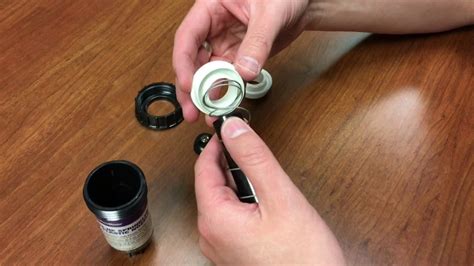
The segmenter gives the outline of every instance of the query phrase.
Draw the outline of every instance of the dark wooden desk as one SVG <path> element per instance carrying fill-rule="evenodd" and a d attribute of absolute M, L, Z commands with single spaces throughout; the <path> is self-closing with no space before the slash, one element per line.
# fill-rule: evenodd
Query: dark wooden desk
<path fill-rule="evenodd" d="M 155 81 L 174 81 L 171 60 L 174 32 L 190 5 L 189 1 L 56 1 L 4 1 L 0 6 L 0 150 L 0 263 L 117 264 L 158 262 L 162 264 L 209 263 L 199 252 L 193 181 L 193 167 L 196 157 L 192 149 L 193 140 L 200 132 L 211 131 L 202 123 L 186 124 L 165 132 L 154 132 L 139 126 L 134 117 L 134 97 L 142 86 Z M 270 61 L 267 67 L 274 77 L 274 88 L 265 99 L 246 103 L 253 115 L 252 125 L 272 149 L 288 173 L 335 232 L 350 264 L 472 265 L 474 261 L 474 232 L 473 147 L 474 31 L 472 27 L 447 33 L 406 37 L 394 36 L 370 36 L 360 33 L 306 33 L 289 48 Z M 108 246 L 82 199 L 82 185 L 89 171 L 102 162 L 115 159 L 132 160 L 144 170 L 149 184 L 149 203 L 155 228 L 154 243 L 143 255 L 131 258 L 113 250 Z"/>

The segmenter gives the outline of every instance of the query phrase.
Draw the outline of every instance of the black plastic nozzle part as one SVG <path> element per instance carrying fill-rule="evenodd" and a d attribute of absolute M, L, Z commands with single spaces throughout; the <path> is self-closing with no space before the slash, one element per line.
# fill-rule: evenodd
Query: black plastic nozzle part
<path fill-rule="evenodd" d="M 195 152 L 195 153 L 199 155 L 204 149 L 212 137 L 212 134 L 208 133 L 200 133 L 196 138 L 194 142 L 193 148 Z"/>
<path fill-rule="evenodd" d="M 235 184 L 237 188 L 237 194 L 241 202 L 250 203 L 258 203 L 258 200 L 252 185 L 249 180 L 240 168 L 235 162 L 226 149 L 224 144 L 224 154 L 226 158 L 229 168 L 234 180 Z M 221 140 L 221 128 L 225 120 L 231 117 L 238 117 L 244 120 L 246 119 L 238 112 L 236 113 L 232 113 L 219 117 L 213 124 L 213 125 L 220 140 Z"/>

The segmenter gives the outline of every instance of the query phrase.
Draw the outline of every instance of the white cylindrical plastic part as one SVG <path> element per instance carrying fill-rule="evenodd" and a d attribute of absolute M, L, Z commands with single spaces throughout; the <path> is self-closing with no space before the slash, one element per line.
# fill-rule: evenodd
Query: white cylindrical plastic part
<path fill-rule="evenodd" d="M 232 111 L 239 106 L 244 97 L 251 99 L 257 99 L 265 96 L 272 86 L 272 78 L 268 71 L 263 69 L 255 80 L 254 84 L 248 82 L 246 88 L 243 80 L 232 64 L 225 61 L 211 61 L 199 68 L 194 75 L 193 78 L 191 93 L 191 98 L 195 106 L 202 112 L 209 115 L 218 116 L 226 114 Z M 219 99 L 215 100 L 210 99 L 210 90 L 216 88 L 216 84 L 223 80 L 229 81 L 227 91 L 225 95 Z"/>
<path fill-rule="evenodd" d="M 270 89 L 272 85 L 272 78 L 268 71 L 264 69 L 262 69 L 260 75 L 253 81 L 257 84 L 247 83 L 245 97 L 249 99 L 257 99 L 262 97 L 265 96 Z"/>
<path fill-rule="evenodd" d="M 196 107 L 205 114 L 217 116 L 229 113 L 229 108 L 238 106 L 244 98 L 245 92 L 245 86 L 243 80 L 232 64 L 224 61 L 214 61 L 207 63 L 197 70 L 193 78 L 191 94 L 191 98 Z M 222 80 L 227 80 L 237 82 L 240 87 L 233 86 L 229 86 L 225 95 L 217 100 L 211 100 L 209 97 L 209 91 L 214 88 L 215 83 Z"/>

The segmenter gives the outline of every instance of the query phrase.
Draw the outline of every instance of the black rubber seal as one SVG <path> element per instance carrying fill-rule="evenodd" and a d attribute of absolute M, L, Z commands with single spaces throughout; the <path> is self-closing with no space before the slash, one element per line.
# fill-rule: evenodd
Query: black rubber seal
<path fill-rule="evenodd" d="M 182 109 L 177 100 L 175 86 L 170 83 L 160 82 L 148 85 L 140 91 L 135 99 L 135 111 L 136 117 L 140 124 L 151 129 L 158 130 L 163 130 L 175 127 L 176 126 L 183 121 L 183 116 Z M 175 108 L 174 111 L 164 116 L 156 116 L 148 113 L 148 108 L 151 103 L 159 100 L 164 100 L 173 104 Z"/>

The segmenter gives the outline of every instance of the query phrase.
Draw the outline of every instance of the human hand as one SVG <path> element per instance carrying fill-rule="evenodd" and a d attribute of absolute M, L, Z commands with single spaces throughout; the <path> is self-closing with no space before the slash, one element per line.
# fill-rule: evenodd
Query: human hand
<path fill-rule="evenodd" d="M 198 210 L 198 227 L 200 234 L 199 244 L 204 255 L 217 264 L 273 264 L 306 263 L 328 265 L 341 265 L 345 264 L 342 252 L 335 238 L 325 223 L 283 170 L 266 145 L 246 123 L 235 117 L 225 121 L 221 130 L 221 136 L 229 153 L 252 183 L 259 199 L 259 204 L 250 204 L 240 202 L 234 191 L 226 184 L 226 175 L 222 161 L 222 146 L 215 135 L 211 140 L 201 154 L 195 166 L 195 185 Z"/>
<path fill-rule="evenodd" d="M 344 1 L 324 0 L 305 0 L 283 1 L 259 0 L 236 0 L 232 1 L 220 0 L 197 0 L 176 32 L 173 53 L 173 64 L 177 79 L 177 97 L 183 109 L 184 118 L 191 122 L 198 119 L 199 113 L 189 97 L 194 72 L 207 61 L 219 59 L 233 62 L 240 75 L 248 81 L 256 77 L 269 56 L 284 48 L 304 30 L 322 30 L 355 31 L 398 34 L 444 31 L 465 25 L 474 24 L 474 5 L 472 0 L 451 0 L 429 1 L 424 0 L 402 1 L 384 0 L 373 2 L 369 6 L 365 0 Z M 202 46 L 206 41 L 211 47 L 210 51 Z"/>
<path fill-rule="evenodd" d="M 177 97 L 183 109 L 184 118 L 191 122 L 197 120 L 199 113 L 189 97 L 193 75 L 199 67 L 211 60 L 222 60 L 233 62 L 237 70 L 244 80 L 252 80 L 256 78 L 269 55 L 283 49 L 301 33 L 306 25 L 312 20 L 312 13 L 306 12 L 310 0 L 284 1 L 256 0 L 216 1 L 198 0 L 191 9 L 176 32 L 173 53 L 173 64 L 177 79 Z M 211 46 L 208 50 L 203 47 L 205 41 Z"/>

